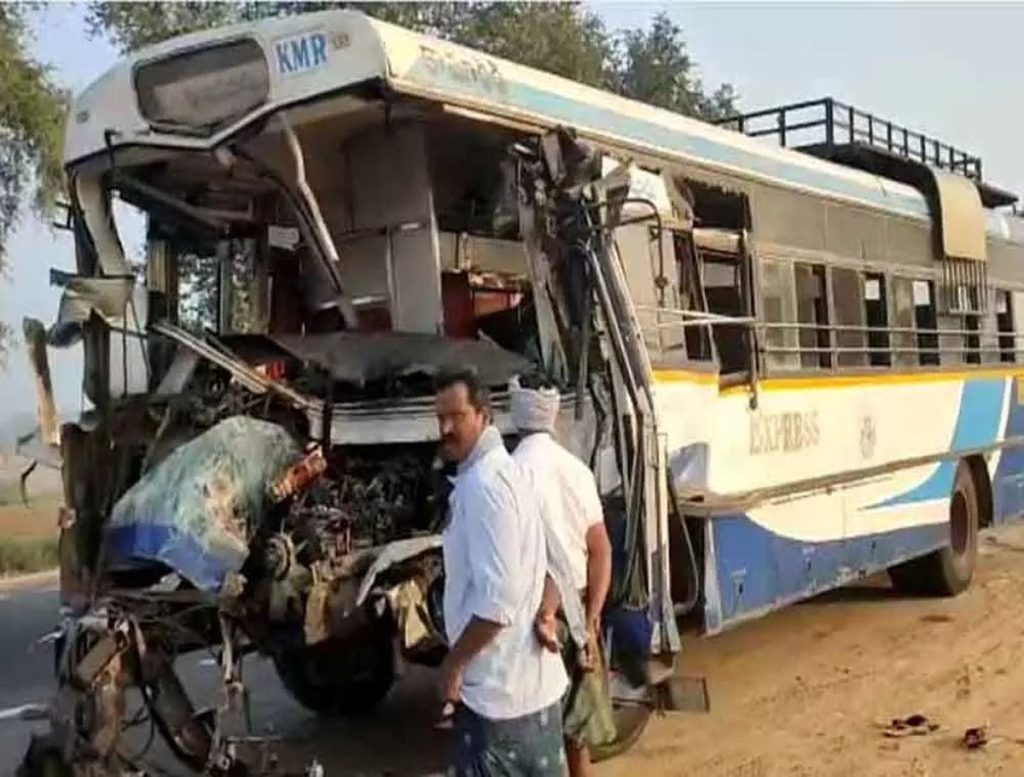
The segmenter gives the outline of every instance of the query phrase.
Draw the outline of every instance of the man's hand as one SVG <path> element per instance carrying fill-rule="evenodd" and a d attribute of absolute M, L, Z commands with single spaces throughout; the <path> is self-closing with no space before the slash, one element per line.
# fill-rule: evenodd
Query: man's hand
<path fill-rule="evenodd" d="M 587 627 L 587 638 L 586 643 L 579 652 L 578 657 L 578 662 L 581 669 L 585 672 L 590 672 L 599 668 L 601 664 L 600 644 L 598 638 L 598 624 L 590 622 Z"/>
<path fill-rule="evenodd" d="M 440 668 L 441 672 L 439 690 L 442 702 L 455 704 L 460 701 L 463 682 L 463 667 L 452 656 L 450 652 L 443 661 Z"/>
<path fill-rule="evenodd" d="M 557 621 L 553 613 L 546 612 L 542 609 L 535 618 L 534 623 L 534 628 L 535 634 L 542 647 L 552 652 L 557 653 L 561 651 L 561 646 L 558 639 Z"/>
<path fill-rule="evenodd" d="M 560 606 L 560 595 L 559 590 L 549 572 L 545 577 L 541 603 L 534 620 L 534 631 L 539 643 L 546 649 L 557 654 L 562 649 L 558 639 L 558 632 L 556 614 Z"/>

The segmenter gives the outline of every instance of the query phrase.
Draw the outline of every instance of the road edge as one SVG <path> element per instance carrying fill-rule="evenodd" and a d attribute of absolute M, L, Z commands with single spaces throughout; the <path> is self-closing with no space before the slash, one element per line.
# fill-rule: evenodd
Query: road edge
<path fill-rule="evenodd" d="M 51 584 L 56 584 L 59 580 L 59 571 L 56 567 L 52 569 L 29 573 L 0 576 L 0 593 L 8 592 L 40 587 Z"/>

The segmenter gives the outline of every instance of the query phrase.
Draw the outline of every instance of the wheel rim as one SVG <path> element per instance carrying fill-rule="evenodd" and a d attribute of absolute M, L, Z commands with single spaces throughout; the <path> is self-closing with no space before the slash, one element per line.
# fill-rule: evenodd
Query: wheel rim
<path fill-rule="evenodd" d="M 953 495 L 950 507 L 951 546 L 954 553 L 958 556 L 962 556 L 966 554 L 969 548 L 970 538 L 970 520 L 967 500 L 961 491 L 956 491 Z"/>

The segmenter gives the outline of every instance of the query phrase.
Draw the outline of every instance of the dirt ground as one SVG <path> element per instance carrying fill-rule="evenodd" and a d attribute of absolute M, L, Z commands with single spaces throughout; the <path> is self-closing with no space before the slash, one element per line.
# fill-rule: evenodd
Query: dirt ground
<path fill-rule="evenodd" d="M 29 507 L 19 504 L 10 504 L 0 505 L 0 539 L 12 538 L 21 539 L 31 539 L 58 536 L 57 513 L 60 500 L 54 496 L 48 496 L 30 501 Z"/>
<path fill-rule="evenodd" d="M 1024 527 L 1018 526 L 981 538 L 979 569 L 969 592 L 949 600 L 906 599 L 894 594 L 883 580 L 836 592 L 770 616 L 720 636 L 690 642 L 682 671 L 707 677 L 713 709 L 708 715 L 671 714 L 653 720 L 637 746 L 626 755 L 600 766 L 600 777 L 636 777 L 640 775 L 699 775 L 703 777 L 826 777 L 1024 775 Z M 881 730 L 885 723 L 917 713 L 940 726 L 928 735 L 887 738 Z M 959 743 L 967 727 L 988 726 L 989 745 L 969 751 Z"/>
<path fill-rule="evenodd" d="M 18 457 L 0 455 L 0 541 L 6 538 L 27 539 L 57 537 L 57 511 L 61 500 L 59 473 L 40 466 L 32 475 L 27 484 L 28 507 L 22 503 L 18 479 L 30 462 Z"/>

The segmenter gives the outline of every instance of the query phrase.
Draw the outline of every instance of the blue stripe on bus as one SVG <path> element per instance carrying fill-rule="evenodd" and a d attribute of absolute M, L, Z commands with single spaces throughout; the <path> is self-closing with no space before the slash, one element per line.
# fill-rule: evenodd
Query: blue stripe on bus
<path fill-rule="evenodd" d="M 987 447 L 998 441 L 1000 431 L 999 426 L 1005 389 L 1005 380 L 1001 378 L 966 379 L 962 389 L 959 411 L 950 447 L 954 452 Z M 948 498 L 952 490 L 957 464 L 956 460 L 947 460 L 939 463 L 931 474 L 922 482 L 913 488 L 863 509 L 873 509 L 903 505 Z"/>
<path fill-rule="evenodd" d="M 810 189 L 869 202 L 888 211 L 898 210 L 925 219 L 931 217 L 924 197 L 883 191 L 880 185 L 869 185 L 813 168 L 749 151 L 639 118 L 628 116 L 611 109 L 582 102 L 558 93 L 539 89 L 524 83 L 504 79 L 505 90 L 476 87 L 476 80 L 460 80 L 449 74 L 447 69 L 434 67 L 421 57 L 406 75 L 409 79 L 427 87 L 495 101 L 567 124 L 595 130 L 675 152 L 692 158 L 758 174 Z"/>
<path fill-rule="evenodd" d="M 1024 513 L 1024 448 L 1008 448 L 1002 452 L 996 472 L 993 479 L 993 520 L 999 524 Z M 1024 437 L 1024 405 L 1015 399 L 1021 395 L 1021 379 L 1017 378 L 1009 402 L 1005 434 L 1006 438 L 1017 437 Z"/>
<path fill-rule="evenodd" d="M 714 581 L 715 586 L 705 584 L 705 627 L 712 634 L 734 624 L 757 617 L 769 611 L 861 578 L 905 560 L 923 555 L 948 544 L 948 531 L 945 523 L 903 528 L 880 534 L 818 542 L 805 542 L 780 536 L 757 524 L 745 515 L 715 517 L 707 522 L 707 548 L 705 581 Z"/>

